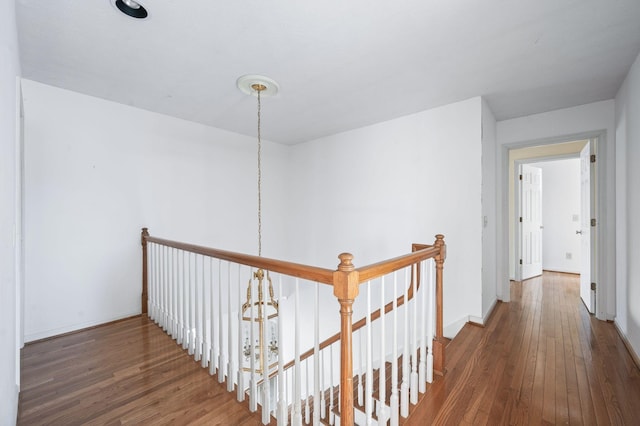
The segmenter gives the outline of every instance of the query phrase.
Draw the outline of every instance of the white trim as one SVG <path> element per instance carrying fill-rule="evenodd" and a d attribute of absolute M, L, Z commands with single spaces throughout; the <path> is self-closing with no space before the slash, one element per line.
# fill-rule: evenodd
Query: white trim
<path fill-rule="evenodd" d="M 491 316 L 497 305 L 498 300 L 496 299 L 495 299 L 490 307 L 484 315 L 484 316 L 482 319 L 482 325 L 486 325 L 487 322 L 490 316 Z M 470 319 L 471 321 L 471 316 Z"/>
<path fill-rule="evenodd" d="M 470 323 L 481 326 L 485 326 L 487 323 L 489 318 L 493 312 L 497 305 L 498 299 L 495 299 L 490 307 L 483 317 L 478 317 L 471 315 L 468 316 L 468 318 L 467 322 Z"/>
<path fill-rule="evenodd" d="M 449 339 L 453 339 L 464 326 L 464 325 L 470 321 L 470 316 L 465 316 L 458 320 L 443 327 L 443 336 Z"/>
<path fill-rule="evenodd" d="M 636 365 L 639 370 L 640 368 L 640 356 L 638 356 L 626 335 L 622 330 L 617 321 L 613 320 L 614 325 L 620 337 L 628 351 L 631 357 Z"/>
<path fill-rule="evenodd" d="M 499 269 L 498 274 L 499 283 L 502 287 L 502 300 L 506 302 L 510 301 L 509 260 L 509 151 L 515 149 L 589 139 L 596 139 L 596 183 L 598 190 L 597 203 L 596 208 L 598 224 L 596 231 L 596 247 L 597 264 L 596 281 L 598 285 L 597 290 L 596 315 L 598 319 L 604 320 L 615 314 L 607 311 L 607 301 L 608 293 L 612 290 L 615 280 L 608 276 L 608 271 L 615 270 L 615 259 L 613 259 L 613 266 L 607 249 L 609 240 L 606 234 L 608 228 L 615 224 L 615 217 L 607 216 L 607 202 L 605 194 L 607 190 L 607 163 L 611 161 L 607 155 L 608 142 L 606 129 L 594 131 L 572 134 L 562 136 L 501 144 L 501 156 L 502 176 L 498 176 L 502 187 L 502 202 L 500 210 L 503 219 L 498 230 L 498 244 L 502 246 L 498 254 Z"/>
<path fill-rule="evenodd" d="M 578 275 L 580 274 L 580 271 L 570 270 L 566 270 L 562 268 L 555 268 L 551 269 L 543 269 L 543 273 L 546 272 L 551 272 L 562 273 Z"/>
<path fill-rule="evenodd" d="M 31 334 L 25 335 L 24 339 L 27 343 L 63 334 L 88 328 L 123 319 L 129 318 L 134 316 L 141 315 L 139 310 L 107 318 L 73 325 L 59 328 L 46 330 Z"/>
<path fill-rule="evenodd" d="M 24 115 L 21 80 L 20 76 L 16 76 L 15 99 L 15 144 L 14 157 L 15 176 L 14 199 L 14 230 L 13 235 L 14 255 L 15 315 L 15 378 L 16 386 L 19 393 L 21 373 L 20 350 L 24 345 L 24 308 L 24 296 L 23 292 L 24 288 L 24 262 L 23 239 L 23 148 L 23 119 Z"/>

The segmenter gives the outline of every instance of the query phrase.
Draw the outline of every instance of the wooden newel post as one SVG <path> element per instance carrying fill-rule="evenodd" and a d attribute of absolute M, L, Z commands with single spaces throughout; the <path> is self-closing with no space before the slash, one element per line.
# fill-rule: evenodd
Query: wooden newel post
<path fill-rule="evenodd" d="M 338 270 L 334 272 L 333 278 L 334 294 L 337 298 L 340 304 L 341 326 L 341 339 L 340 390 L 340 423 L 344 426 L 350 426 L 354 424 L 353 376 L 353 352 L 352 323 L 353 303 L 358 294 L 359 274 L 352 263 L 353 255 L 347 253 L 343 253 L 338 256 L 341 262 L 338 266 Z"/>
<path fill-rule="evenodd" d="M 146 228 L 142 228 L 141 236 L 142 254 L 142 287 L 141 308 L 141 312 L 143 315 L 148 313 L 148 267 L 147 246 L 148 228 L 144 227 Z"/>
<path fill-rule="evenodd" d="M 437 233 L 434 246 L 441 250 L 435 257 L 436 269 L 436 332 L 433 344 L 434 358 L 434 370 L 437 374 L 444 375 L 445 371 L 445 347 L 446 343 L 443 334 L 443 265 L 446 258 L 446 245 L 444 241 L 444 235 Z"/>

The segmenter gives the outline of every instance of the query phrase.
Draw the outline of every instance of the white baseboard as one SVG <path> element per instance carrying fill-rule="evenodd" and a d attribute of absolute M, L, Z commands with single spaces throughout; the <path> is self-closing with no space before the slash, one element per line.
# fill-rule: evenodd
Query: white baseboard
<path fill-rule="evenodd" d="M 465 324 L 469 323 L 473 323 L 477 325 L 483 326 L 487 323 L 488 319 L 497 305 L 498 300 L 495 299 L 490 307 L 483 317 L 479 317 L 471 315 L 466 316 L 454 322 L 444 326 L 443 330 L 443 334 L 445 338 L 453 339 L 458 332 L 463 328 Z"/>
<path fill-rule="evenodd" d="M 19 393 L 20 387 L 16 383 L 15 388 L 13 405 L 11 406 L 13 411 L 11 413 L 9 418 L 14 420 L 13 421 L 8 424 L 17 424 L 18 411 L 19 397 Z M 3 420 L 0 415 L 0 424 L 2 424 Z"/>
<path fill-rule="evenodd" d="M 482 318 L 471 315 L 469 316 L 468 321 L 482 326 L 486 325 L 487 322 L 489 317 L 490 317 L 494 310 L 497 304 L 498 300 L 499 299 L 495 299 L 492 303 L 488 310 L 484 314 Z"/>
<path fill-rule="evenodd" d="M 617 332 L 621 338 L 632 358 L 638 369 L 640 369 L 640 358 L 628 339 L 626 335 L 622 330 L 615 319 L 613 322 Z"/>
<path fill-rule="evenodd" d="M 570 270 L 562 268 L 556 268 L 552 267 L 550 268 L 543 268 L 543 272 L 554 272 L 571 274 L 578 275 L 580 274 L 580 271 Z"/>
<path fill-rule="evenodd" d="M 449 339 L 453 339 L 469 320 L 469 316 L 466 316 L 458 320 L 443 327 L 443 336 Z"/>
<path fill-rule="evenodd" d="M 27 343 L 59 335 L 92 327 L 130 317 L 140 314 L 139 310 L 138 312 L 125 313 L 120 315 L 73 325 L 30 333 L 31 334 L 25 334 L 24 338 L 24 342 Z"/>

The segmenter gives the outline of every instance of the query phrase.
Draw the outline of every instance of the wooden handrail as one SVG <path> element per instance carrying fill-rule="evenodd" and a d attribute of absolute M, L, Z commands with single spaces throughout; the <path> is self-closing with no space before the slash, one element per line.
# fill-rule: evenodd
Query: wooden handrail
<path fill-rule="evenodd" d="M 143 241 L 155 243 L 203 255 L 253 267 L 296 277 L 329 285 L 333 285 L 333 270 L 290 262 L 222 250 L 216 249 L 159 238 L 151 236 L 147 233 L 146 237 L 143 233 Z"/>
<path fill-rule="evenodd" d="M 359 273 L 361 283 L 383 276 L 408 266 L 430 258 L 435 258 L 440 251 L 440 249 L 434 246 L 422 245 L 423 248 L 417 251 L 388 260 L 369 265 L 364 267 L 356 268 Z M 414 248 L 419 245 L 413 244 Z"/>
<path fill-rule="evenodd" d="M 410 265 L 417 262 L 433 258 L 441 250 L 431 245 L 413 244 L 413 253 L 393 259 L 389 262 L 399 261 L 393 265 L 401 265 L 387 272 L 388 268 L 384 268 L 379 267 L 383 262 L 355 269 L 359 271 L 366 270 L 367 281 L 389 273 Z M 322 350 L 340 340 L 340 332 L 339 332 L 322 341 L 319 345 L 319 350 Z M 366 316 L 354 323 L 351 330 L 355 332 L 366 325 Z M 314 349 L 312 348 L 300 355 L 300 361 L 303 361 L 313 355 Z M 381 315 L 381 308 L 371 313 L 371 321 L 377 320 Z M 384 315 L 393 310 L 393 300 L 384 306 Z M 408 291 L 408 300 L 413 300 L 413 286 L 411 282 Z M 397 307 L 404 305 L 404 295 L 397 297 Z M 294 365 L 295 361 L 293 360 L 284 365 L 283 369 L 286 370 Z M 420 277 L 418 277 L 417 286 L 418 290 L 421 285 Z M 270 378 L 278 373 L 274 371 L 270 376 Z M 379 273 L 382 269 L 385 272 Z"/>

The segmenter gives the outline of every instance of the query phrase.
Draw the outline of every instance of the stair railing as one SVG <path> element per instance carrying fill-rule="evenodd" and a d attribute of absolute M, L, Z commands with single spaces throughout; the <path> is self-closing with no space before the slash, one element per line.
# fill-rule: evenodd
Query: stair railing
<path fill-rule="evenodd" d="M 337 270 L 333 270 L 215 249 L 153 237 L 143 228 L 141 239 L 143 251 L 142 284 L 142 311 L 158 324 L 213 375 L 217 373 L 219 382 L 226 382 L 228 391 L 237 391 L 238 400 L 243 400 L 248 392 L 250 409 L 254 411 L 261 405 L 263 424 L 269 423 L 271 414 L 278 418 L 278 424 L 287 424 L 318 423 L 321 417 L 333 425 L 335 412 L 339 414 L 341 426 L 353 424 L 358 411 L 354 409 L 354 350 L 358 351 L 356 396 L 360 406 L 365 406 L 366 423 L 370 423 L 373 415 L 372 324 L 379 324 L 384 336 L 379 340 L 378 397 L 376 416 L 381 422 L 391 418 L 391 424 L 398 424 L 398 412 L 405 418 L 408 414 L 408 403 L 416 404 L 418 392 L 423 393 L 434 372 L 444 373 L 444 339 L 442 333 L 442 279 L 446 248 L 443 235 L 437 235 L 434 245 L 414 244 L 409 254 L 360 268 L 353 266 L 353 255 L 342 253 Z M 257 268 L 277 276 L 278 300 L 283 301 L 283 283 L 294 297 L 295 310 L 300 311 L 300 289 L 306 290 L 314 285 L 314 348 L 300 353 L 300 321 L 295 320 L 295 350 L 291 362 L 285 363 L 281 352 L 277 368 L 263 370 L 261 375 L 244 373 L 241 367 L 243 348 L 241 333 L 241 316 L 231 308 L 241 305 L 247 277 Z M 329 284 L 340 305 L 340 332 L 320 341 L 319 294 L 327 288 Z M 392 385 L 387 407 L 385 385 L 385 359 L 389 357 L 385 340 L 385 321 L 392 323 L 391 362 Z M 362 288 L 367 290 L 367 316 L 353 323 L 353 306 Z M 375 311 L 371 304 L 372 282 L 380 280 L 380 308 Z M 392 302 L 386 296 L 385 281 L 393 283 Z M 278 324 L 280 339 L 284 337 L 282 320 Z M 398 386 L 398 372 L 402 371 L 402 385 Z M 399 327 L 399 315 L 403 315 L 404 327 Z M 250 353 L 252 361 L 259 354 Z M 396 364 L 402 358 L 402 369 Z"/>

